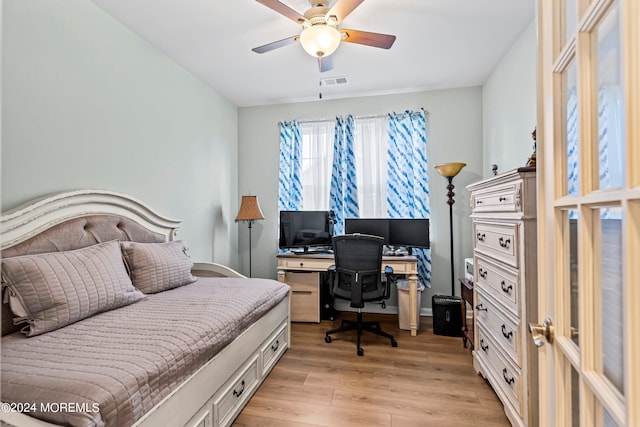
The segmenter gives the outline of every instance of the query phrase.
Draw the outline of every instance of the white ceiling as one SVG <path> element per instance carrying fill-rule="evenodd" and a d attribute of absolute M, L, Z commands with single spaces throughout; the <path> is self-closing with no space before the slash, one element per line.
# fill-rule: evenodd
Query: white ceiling
<path fill-rule="evenodd" d="M 501 58 L 534 17 L 534 0 L 366 0 L 347 17 L 338 27 L 397 35 L 396 41 L 390 51 L 351 43 L 343 43 L 334 54 L 334 69 L 324 73 L 319 72 L 316 59 L 308 55 L 298 43 L 262 54 L 252 53 L 251 48 L 298 34 L 301 28 L 298 24 L 253 0 L 93 0 L 96 4 L 161 50 L 237 106 L 251 106 L 304 101 L 318 99 L 320 78 L 347 76 L 349 84 L 322 88 L 323 99 L 351 97 L 482 85 Z M 288 6 L 302 14 L 310 7 L 309 0 L 281 0 Z M 535 67 L 535 57 L 530 61 Z"/>

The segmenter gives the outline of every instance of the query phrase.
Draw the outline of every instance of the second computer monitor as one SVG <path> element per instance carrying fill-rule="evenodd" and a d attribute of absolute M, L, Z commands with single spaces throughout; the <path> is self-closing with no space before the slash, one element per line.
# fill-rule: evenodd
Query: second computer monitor
<path fill-rule="evenodd" d="M 414 219 L 367 218 L 347 218 L 345 221 L 345 233 L 350 234 L 357 233 L 381 236 L 385 239 L 385 245 L 400 246 L 419 248 L 430 248 L 429 227 L 429 219 L 424 218 Z"/>
<path fill-rule="evenodd" d="M 429 227 L 429 219 L 389 219 L 389 245 L 418 248 L 430 248 Z"/>
<path fill-rule="evenodd" d="M 347 218 L 345 221 L 345 234 L 351 234 L 358 233 L 383 237 L 385 239 L 384 244 L 389 245 L 389 226 L 388 219 L 384 218 Z"/>

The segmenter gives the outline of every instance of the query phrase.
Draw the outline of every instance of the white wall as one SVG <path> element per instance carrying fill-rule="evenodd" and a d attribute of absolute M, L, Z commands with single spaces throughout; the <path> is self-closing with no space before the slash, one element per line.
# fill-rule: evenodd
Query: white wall
<path fill-rule="evenodd" d="M 53 192 L 85 188 L 107 189 L 127 193 L 147 203 L 160 213 L 184 220 L 180 236 L 190 248 L 193 260 L 213 260 L 235 266 L 237 258 L 237 228 L 233 221 L 237 204 L 237 108 L 88 0 L 3 0 L 2 210 L 6 210 L 34 198 Z"/>
<path fill-rule="evenodd" d="M 279 134 L 278 122 L 283 120 L 332 118 L 338 115 L 352 114 L 356 116 L 400 112 L 409 109 L 425 108 L 429 113 L 427 124 L 428 130 L 428 152 L 432 230 L 433 288 L 423 293 L 423 307 L 431 306 L 431 294 L 450 294 L 449 227 L 446 181 L 432 166 L 438 163 L 457 161 L 467 162 L 468 166 L 455 178 L 454 233 L 456 257 L 456 274 L 463 275 L 463 257 L 471 257 L 472 249 L 469 195 L 464 186 L 482 178 L 482 89 L 478 87 L 458 89 L 358 98 L 275 105 L 239 109 L 239 176 L 238 195 L 251 193 L 257 196 L 267 220 L 255 223 L 253 230 L 252 269 L 254 277 L 276 278 L 276 260 L 278 228 L 277 194 L 278 190 Z M 248 272 L 248 233 L 246 224 L 239 227 L 239 254 L 243 272 Z M 456 294 L 460 292 L 456 281 Z"/>
<path fill-rule="evenodd" d="M 491 74 L 483 87 L 483 126 L 484 164 L 482 170 L 483 177 L 492 176 L 491 169 L 492 164 L 497 164 L 499 174 L 525 165 L 533 150 L 532 132 L 536 126 L 536 25 L 534 19 L 526 28 Z"/>

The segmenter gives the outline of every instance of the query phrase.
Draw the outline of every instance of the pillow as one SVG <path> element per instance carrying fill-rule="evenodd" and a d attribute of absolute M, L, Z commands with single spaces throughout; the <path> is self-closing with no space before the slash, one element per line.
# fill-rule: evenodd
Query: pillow
<path fill-rule="evenodd" d="M 196 278 L 191 274 L 192 262 L 185 252 L 184 244 L 180 241 L 174 241 L 163 243 L 149 243 L 121 242 L 122 252 L 134 286 L 145 294 L 156 293 L 195 282 Z"/>
<path fill-rule="evenodd" d="M 28 323 L 21 331 L 29 337 L 57 329 L 95 314 L 127 305 L 144 298 L 143 294 L 133 287 L 123 262 L 118 241 L 111 241 L 76 250 L 11 257 L 2 260 L 2 282 L 8 289 L 12 311 L 17 317 L 13 319 L 15 324 Z"/>

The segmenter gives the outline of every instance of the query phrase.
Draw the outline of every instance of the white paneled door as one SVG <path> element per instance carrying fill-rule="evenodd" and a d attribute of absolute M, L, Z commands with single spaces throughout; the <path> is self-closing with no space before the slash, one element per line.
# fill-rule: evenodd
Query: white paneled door
<path fill-rule="evenodd" d="M 539 346 L 540 398 L 540 426 L 640 426 L 640 0 L 538 0 L 538 220 L 539 304 L 538 323 L 530 325 L 532 338 Z"/>

